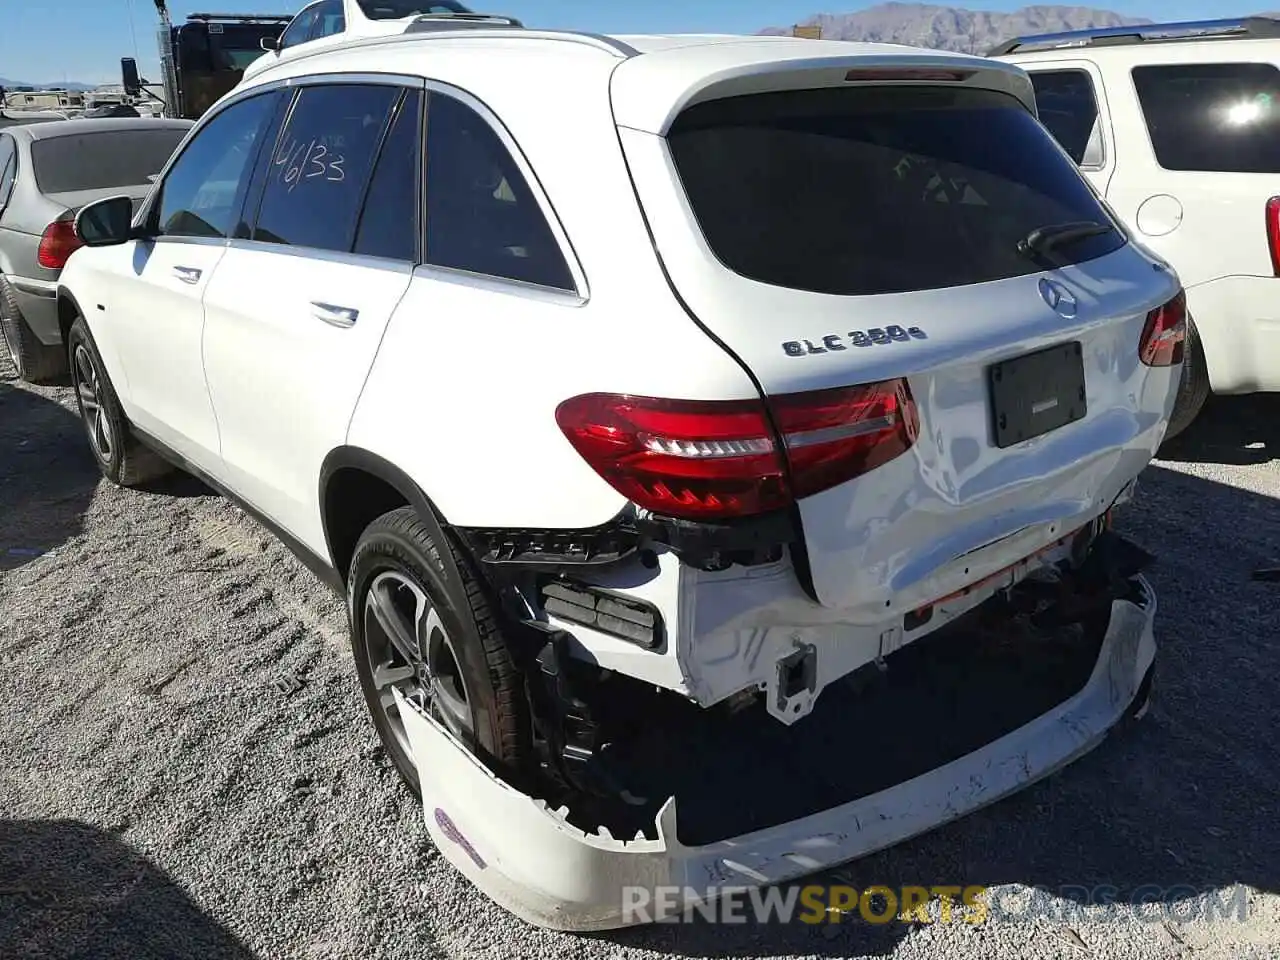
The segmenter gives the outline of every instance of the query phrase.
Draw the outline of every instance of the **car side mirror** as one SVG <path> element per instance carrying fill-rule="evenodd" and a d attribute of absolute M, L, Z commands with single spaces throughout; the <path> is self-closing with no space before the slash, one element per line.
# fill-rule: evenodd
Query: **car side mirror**
<path fill-rule="evenodd" d="M 271 52 L 279 52 L 281 48 L 279 39 L 274 37 L 267 36 L 260 39 L 260 46 L 264 51 Z"/>
<path fill-rule="evenodd" d="M 75 224 L 77 234 L 85 246 L 96 247 L 124 244 L 135 237 L 132 225 L 133 215 L 133 202 L 128 196 L 118 196 L 97 201 L 84 206 L 77 215 Z"/>

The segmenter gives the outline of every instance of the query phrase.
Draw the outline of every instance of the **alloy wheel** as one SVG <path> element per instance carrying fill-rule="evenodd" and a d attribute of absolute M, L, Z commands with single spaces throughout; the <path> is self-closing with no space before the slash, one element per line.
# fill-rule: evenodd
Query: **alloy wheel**
<path fill-rule="evenodd" d="M 363 609 L 363 628 L 369 667 L 378 702 L 403 753 L 412 763 L 413 753 L 393 692 L 397 688 L 406 699 L 431 712 L 449 731 L 465 743 L 470 743 L 474 730 L 468 692 L 460 670 L 454 643 L 435 606 L 421 587 L 401 572 L 389 571 L 376 576 L 368 590 Z"/>
<path fill-rule="evenodd" d="M 84 344 L 77 344 L 74 353 L 74 379 L 82 413 L 82 418 L 94 450 L 103 463 L 110 463 L 114 447 L 114 438 L 108 417 L 103 405 L 101 379 L 96 365 Z"/>

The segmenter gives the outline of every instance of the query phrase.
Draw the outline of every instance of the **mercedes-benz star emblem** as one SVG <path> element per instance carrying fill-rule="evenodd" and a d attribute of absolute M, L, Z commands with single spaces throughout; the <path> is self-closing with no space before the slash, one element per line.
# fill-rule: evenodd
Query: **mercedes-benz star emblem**
<path fill-rule="evenodd" d="M 1039 281 L 1039 291 L 1042 298 L 1048 306 L 1064 318 L 1070 319 L 1075 317 L 1077 309 L 1077 302 L 1074 296 L 1062 285 L 1046 278 Z"/>

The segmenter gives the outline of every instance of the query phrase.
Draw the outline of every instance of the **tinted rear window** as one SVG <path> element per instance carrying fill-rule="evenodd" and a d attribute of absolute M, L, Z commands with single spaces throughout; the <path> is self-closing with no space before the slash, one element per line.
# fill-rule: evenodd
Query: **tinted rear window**
<path fill-rule="evenodd" d="M 988 91 L 934 87 L 863 87 L 769 93 L 713 101 L 690 108 L 676 121 L 668 141 L 692 208 L 711 248 L 726 266 L 744 276 L 773 285 L 830 294 L 869 295 L 972 284 L 1039 272 L 1045 266 L 1019 253 L 1018 243 L 1037 227 L 1072 222 L 1112 223 L 1088 186 L 1033 115 L 1016 98 Z M 1126 241 L 1114 230 L 1058 250 L 1060 261 L 1080 262 L 1112 252 Z"/>
<path fill-rule="evenodd" d="M 33 142 L 31 149 L 33 168 L 39 189 L 46 194 L 63 192 L 120 188 L 138 185 L 147 186 L 161 170 L 186 133 L 186 129 L 133 129 L 68 135 Z"/>
<path fill-rule="evenodd" d="M 1280 173 L 1280 70 L 1268 63 L 1222 63 L 1138 67 L 1133 70 L 1133 79 L 1158 163 L 1168 170 L 1258 173 Z"/>

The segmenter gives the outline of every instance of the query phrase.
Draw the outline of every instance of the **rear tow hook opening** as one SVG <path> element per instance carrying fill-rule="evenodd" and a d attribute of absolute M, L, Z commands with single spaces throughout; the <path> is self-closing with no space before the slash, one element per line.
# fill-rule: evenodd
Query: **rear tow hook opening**
<path fill-rule="evenodd" d="M 812 644 L 798 644 L 792 653 L 778 661 L 776 667 L 776 690 L 775 703 L 777 715 L 788 723 L 802 718 L 812 711 L 817 685 L 817 650 Z"/>

